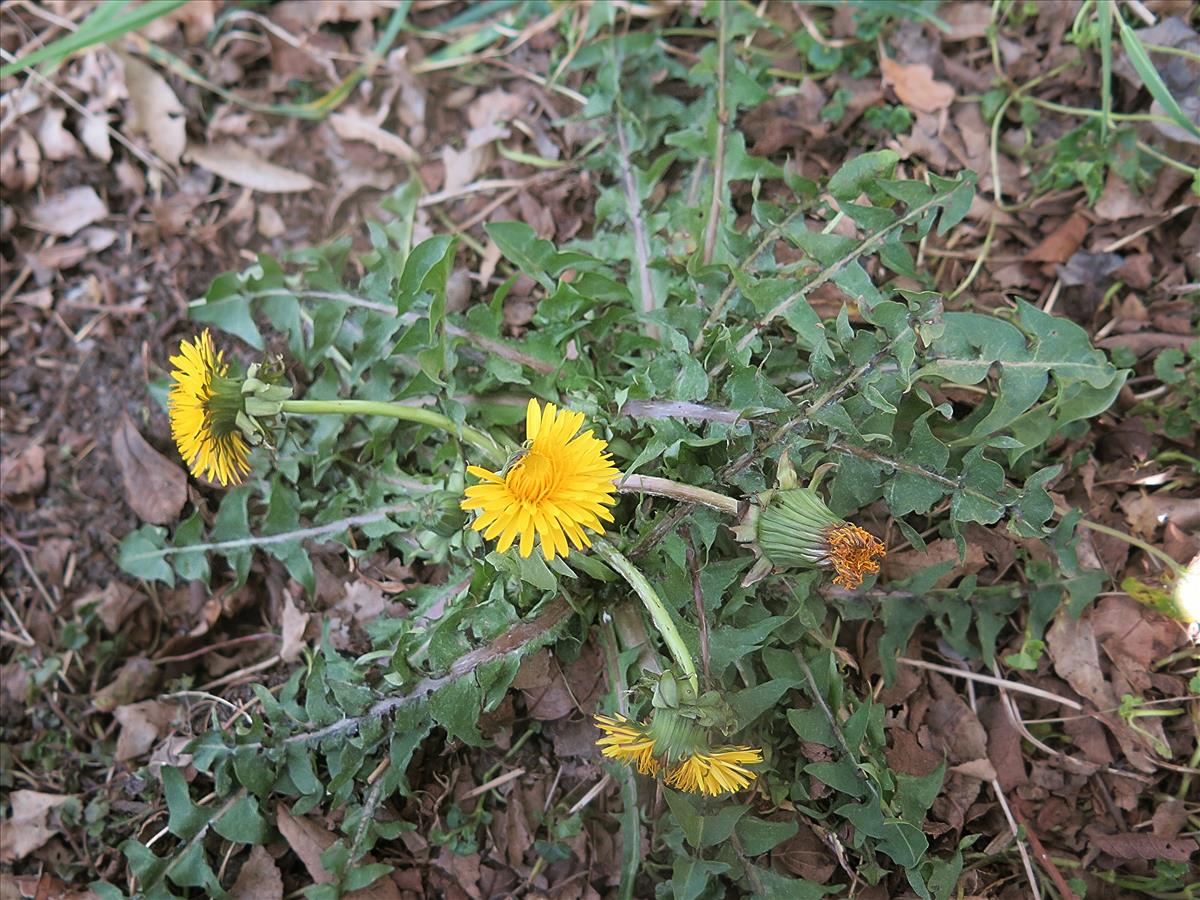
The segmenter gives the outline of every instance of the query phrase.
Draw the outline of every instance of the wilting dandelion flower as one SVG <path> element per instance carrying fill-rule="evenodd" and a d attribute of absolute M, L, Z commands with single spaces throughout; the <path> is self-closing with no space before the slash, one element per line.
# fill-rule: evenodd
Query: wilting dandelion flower
<path fill-rule="evenodd" d="M 620 475 L 606 450 L 608 445 L 589 431 L 581 431 L 584 415 L 548 404 L 543 408 L 532 398 L 527 405 L 526 444 L 499 473 L 472 465 L 466 470 L 483 482 L 466 488 L 462 509 L 480 511 L 472 526 L 488 540 L 497 539 L 497 551 L 503 553 L 518 540 L 519 555 L 529 557 L 538 538 L 545 559 L 568 555 L 568 540 L 577 550 L 591 545 L 586 529 L 603 535 L 605 522 L 615 521 L 606 507 L 614 504 L 614 479 Z"/>
<path fill-rule="evenodd" d="M 223 352 L 215 350 L 209 331 L 205 331 L 191 342 L 181 341 L 179 355 L 171 357 L 173 383 L 168 393 L 168 406 L 172 435 L 181 455 L 194 475 L 206 477 L 223 485 L 239 484 L 250 470 L 248 459 L 250 448 L 239 428 L 238 417 L 244 407 L 240 382 L 227 377 L 229 366 L 223 359 Z"/>
<path fill-rule="evenodd" d="M 662 771 L 666 784 L 682 791 L 710 796 L 742 790 L 750 785 L 756 776 L 747 766 L 763 762 L 762 750 L 746 746 L 709 747 L 708 728 L 672 709 L 656 708 L 650 723 L 633 722 L 620 715 L 612 717 L 596 715 L 596 725 L 605 733 L 597 742 L 604 756 L 635 768 L 640 774 L 655 775 Z"/>
<path fill-rule="evenodd" d="M 750 585 L 773 569 L 793 566 L 828 567 L 834 571 L 834 583 L 849 589 L 857 588 L 867 575 L 877 573 L 887 548 L 881 541 L 860 527 L 845 521 L 832 513 L 813 487 L 798 487 L 790 461 L 785 457 L 781 460 L 778 487 L 761 493 L 749 503 L 740 523 L 734 530 L 737 539 L 749 545 L 759 559 L 743 579 L 743 585 Z"/>

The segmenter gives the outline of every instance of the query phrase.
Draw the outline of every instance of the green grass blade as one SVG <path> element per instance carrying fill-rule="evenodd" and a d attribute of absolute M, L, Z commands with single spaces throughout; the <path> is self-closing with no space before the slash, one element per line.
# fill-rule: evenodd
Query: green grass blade
<path fill-rule="evenodd" d="M 1134 68 L 1151 94 L 1173 121 L 1193 136 L 1200 138 L 1200 128 L 1187 117 L 1165 84 L 1136 33 L 1124 20 L 1122 16 L 1117 15 L 1116 19 L 1123 46 Z"/>
<path fill-rule="evenodd" d="M 7 77 L 29 67 L 48 61 L 56 63 L 79 51 L 98 44 L 106 43 L 142 27 L 182 6 L 185 0 L 151 0 L 126 14 L 117 16 L 124 11 L 124 4 L 101 4 L 76 32 L 53 42 L 5 65 L 0 68 L 0 78 Z"/>

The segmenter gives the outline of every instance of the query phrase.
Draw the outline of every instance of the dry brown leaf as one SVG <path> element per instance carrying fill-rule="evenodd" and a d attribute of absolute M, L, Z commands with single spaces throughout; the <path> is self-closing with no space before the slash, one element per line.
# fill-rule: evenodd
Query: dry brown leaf
<path fill-rule="evenodd" d="M 62 237 L 72 236 L 87 226 L 99 221 L 108 215 L 108 207 L 91 186 L 79 186 L 59 193 L 36 205 L 31 211 L 26 223 L 29 227 Z"/>
<path fill-rule="evenodd" d="M 1145 196 L 1135 194 L 1129 184 L 1114 171 L 1110 171 L 1103 192 L 1093 208 L 1098 217 L 1107 221 L 1116 221 L 1151 214 L 1155 211 Z"/>
<path fill-rule="evenodd" d="M 38 128 L 37 138 L 44 158 L 55 161 L 62 161 L 78 156 L 80 151 L 80 146 L 73 134 L 64 127 L 66 112 L 58 107 L 48 107 L 44 112 Z"/>
<path fill-rule="evenodd" d="M 245 148 L 230 141 L 211 145 L 188 144 L 187 157 L 196 164 L 233 183 L 266 193 L 291 193 L 309 191 L 316 188 L 317 184 L 305 174 L 269 162 Z"/>
<path fill-rule="evenodd" d="M 922 63 L 906 65 L 893 60 L 884 53 L 879 58 L 882 78 L 885 84 L 891 84 L 901 102 L 915 112 L 934 113 L 948 108 L 955 98 L 955 90 L 950 84 L 934 79 L 931 67 Z"/>
<path fill-rule="evenodd" d="M 107 631 L 111 634 L 116 634 L 131 617 L 147 600 L 146 595 L 114 579 L 102 590 L 93 590 L 74 602 L 74 608 L 79 609 L 90 604 L 97 603 L 96 613 Z"/>
<path fill-rule="evenodd" d="M 177 165 L 187 145 L 185 110 L 166 80 L 152 67 L 129 55 L 117 53 L 123 64 L 125 81 L 131 103 L 131 114 L 127 123 L 132 130 L 145 134 L 151 148 L 161 159 L 171 165 Z"/>
<path fill-rule="evenodd" d="M 1130 833 L 1104 834 L 1094 826 L 1086 829 L 1089 841 L 1093 847 L 1118 859 L 1169 860 L 1179 862 L 1185 862 L 1200 849 L 1195 839 L 1185 838 L 1166 838 L 1144 833 Z"/>
<path fill-rule="evenodd" d="M 1200 498 L 1182 498 L 1163 495 L 1145 495 L 1138 493 L 1129 493 L 1120 498 L 1119 503 L 1135 533 L 1145 536 L 1153 536 L 1159 526 L 1169 521 L 1186 531 L 1191 531 L 1200 526 Z"/>
<path fill-rule="evenodd" d="M 981 571 L 987 564 L 983 550 L 974 543 L 968 543 L 965 560 L 959 564 L 957 547 L 953 539 L 939 539 L 928 544 L 926 551 L 913 550 L 888 555 L 885 561 L 889 580 L 899 580 L 941 564 L 952 561 L 955 565 L 937 581 L 936 587 L 944 587 L 957 578 Z"/>
<path fill-rule="evenodd" d="M 528 714 L 536 720 L 549 721 L 564 718 L 575 708 L 575 703 L 549 651 L 544 648 L 535 654 L 524 659 L 512 685 L 524 694 Z"/>
<path fill-rule="evenodd" d="M 158 682 L 160 674 L 159 669 L 145 657 L 140 656 L 127 660 L 111 682 L 97 692 L 93 698 L 93 704 L 100 712 L 110 712 L 119 706 L 135 702 L 151 694 Z"/>
<path fill-rule="evenodd" d="M 404 139 L 357 113 L 349 112 L 336 112 L 330 115 L 330 122 L 335 132 L 344 140 L 363 141 L 373 146 L 378 150 L 396 157 L 405 162 L 420 162 L 420 155 Z"/>
<path fill-rule="evenodd" d="M 175 717 L 177 706 L 150 699 L 137 703 L 117 707 L 113 712 L 114 717 L 122 727 L 117 741 L 115 755 L 118 761 L 126 761 L 142 756 L 152 748 Z"/>
<path fill-rule="evenodd" d="M 992 23 L 993 15 L 991 4 L 982 0 L 967 0 L 967 2 L 945 3 L 938 10 L 938 14 L 949 26 L 949 31 L 941 33 L 942 41 L 955 42 L 986 36 Z"/>
<path fill-rule="evenodd" d="M 17 455 L 6 455 L 0 462 L 0 495 L 7 497 L 37 493 L 44 487 L 46 479 L 45 460 L 45 450 L 39 442 L 28 446 Z"/>
<path fill-rule="evenodd" d="M 55 825 L 50 824 L 50 814 L 73 797 L 69 795 L 58 795 L 29 790 L 13 791 L 9 798 L 12 808 L 11 818 L 4 821 L 0 833 L 0 862 L 9 863 L 22 859 L 45 844 L 60 829 Z"/>
<path fill-rule="evenodd" d="M 1089 227 L 1089 221 L 1081 213 L 1075 212 L 1025 255 L 1026 261 L 1054 263 L 1066 263 L 1082 244 Z"/>
<path fill-rule="evenodd" d="M 336 836 L 310 818 L 294 817 L 282 803 L 276 806 L 276 826 L 291 848 L 302 861 L 315 884 L 330 884 L 334 879 L 321 862 L 320 855 L 336 841 Z M 347 900 L 402 900 L 398 887 L 389 877 L 383 876 L 365 888 L 342 895 Z M 361 859 L 366 865 L 375 861 L 369 853 Z"/>
<path fill-rule="evenodd" d="M 253 846 L 248 859 L 244 862 L 230 893 L 233 900 L 280 900 L 283 896 L 283 882 L 278 866 L 263 846 Z"/>
<path fill-rule="evenodd" d="M 36 140 L 25 129 L 19 129 L 15 140 L 8 141 L 0 154 L 0 181 L 5 187 L 14 192 L 29 190 L 39 182 L 41 152 Z"/>
<path fill-rule="evenodd" d="M 282 618 L 282 642 L 280 651 L 280 656 L 283 662 L 291 663 L 296 661 L 305 645 L 304 638 L 304 633 L 310 618 L 309 614 L 299 611 L 290 593 L 285 593 L 285 602 Z"/>
<path fill-rule="evenodd" d="M 111 161 L 113 153 L 111 143 L 107 115 L 102 113 L 95 113 L 83 117 L 78 127 L 80 140 L 94 158 L 106 163 Z"/>
<path fill-rule="evenodd" d="M 145 441 L 128 416 L 124 415 L 113 433 L 112 444 L 113 453 L 123 478 L 126 501 L 142 521 L 159 525 L 170 523 L 178 517 L 187 500 L 187 478 L 183 470 L 168 460 Z"/>

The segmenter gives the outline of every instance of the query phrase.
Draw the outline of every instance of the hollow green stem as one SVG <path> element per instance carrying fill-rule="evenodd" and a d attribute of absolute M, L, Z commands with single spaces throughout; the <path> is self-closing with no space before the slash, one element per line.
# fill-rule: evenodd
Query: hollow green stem
<path fill-rule="evenodd" d="M 491 436 L 470 426 L 457 424 L 444 415 L 421 407 L 409 406 L 394 402 L 345 399 L 347 400 L 287 400 L 282 403 L 281 411 L 285 413 L 313 415 L 324 414 L 384 416 L 425 425 L 447 431 L 480 450 L 496 465 L 503 465 L 509 455 Z"/>
<path fill-rule="evenodd" d="M 621 477 L 615 480 L 618 490 L 623 493 L 642 493 L 665 497 L 687 503 L 706 506 L 724 514 L 737 517 L 738 513 L 738 500 L 724 494 L 659 477 L 638 475 L 634 474 Z"/>
<path fill-rule="evenodd" d="M 692 656 L 662 600 L 646 578 L 629 560 L 607 541 L 595 540 L 592 549 L 629 583 L 643 603 L 679 669 L 698 693 L 699 689 L 698 673 Z"/>

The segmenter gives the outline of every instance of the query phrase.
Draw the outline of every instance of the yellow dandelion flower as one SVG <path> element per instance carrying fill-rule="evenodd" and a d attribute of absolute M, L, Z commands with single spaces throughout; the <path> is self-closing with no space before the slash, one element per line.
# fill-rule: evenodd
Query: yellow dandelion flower
<path fill-rule="evenodd" d="M 488 540 L 497 539 L 497 551 L 503 553 L 519 539 L 519 552 L 522 557 L 530 557 L 537 537 L 546 560 L 568 555 L 568 539 L 578 550 L 591 545 L 586 529 L 603 535 L 605 522 L 615 521 L 606 507 L 615 504 L 613 480 L 620 474 L 611 461 L 606 443 L 588 431 L 580 431 L 584 421 L 583 414 L 547 404 L 543 408 L 532 398 L 527 405 L 526 446 L 500 473 L 470 465 L 466 471 L 483 481 L 466 489 L 462 509 L 480 511 L 472 526 Z"/>
<path fill-rule="evenodd" d="M 181 455 L 194 475 L 203 476 L 222 485 L 237 485 L 249 472 L 249 447 L 238 428 L 236 418 L 243 405 L 239 383 L 226 377 L 229 367 L 223 358 L 223 352 L 215 350 L 209 331 L 205 331 L 191 342 L 181 341 L 179 355 L 171 357 L 173 383 L 168 393 L 168 408 L 172 434 Z"/>
<path fill-rule="evenodd" d="M 646 732 L 644 727 L 619 715 L 612 717 L 598 715 L 594 716 L 598 727 L 605 732 L 605 736 L 596 741 L 604 755 L 623 764 L 635 767 L 640 774 L 647 775 L 657 774 L 659 766 L 654 754 L 655 742 Z"/>
<path fill-rule="evenodd" d="M 706 729 L 693 720 L 680 716 L 674 710 L 657 708 L 651 723 L 638 723 L 621 716 L 595 715 L 596 726 L 605 734 L 596 741 L 604 756 L 634 768 L 642 775 L 656 775 L 664 771 L 666 784 L 678 790 L 710 796 L 739 791 L 750 785 L 756 775 L 745 766 L 763 762 L 762 750 L 744 746 L 709 749 Z"/>
<path fill-rule="evenodd" d="M 665 779 L 668 785 L 682 791 L 712 796 L 739 791 L 749 786 L 756 774 L 744 767 L 748 764 L 762 763 L 763 759 L 761 750 L 740 746 L 710 750 L 690 755 L 670 770 Z"/>

